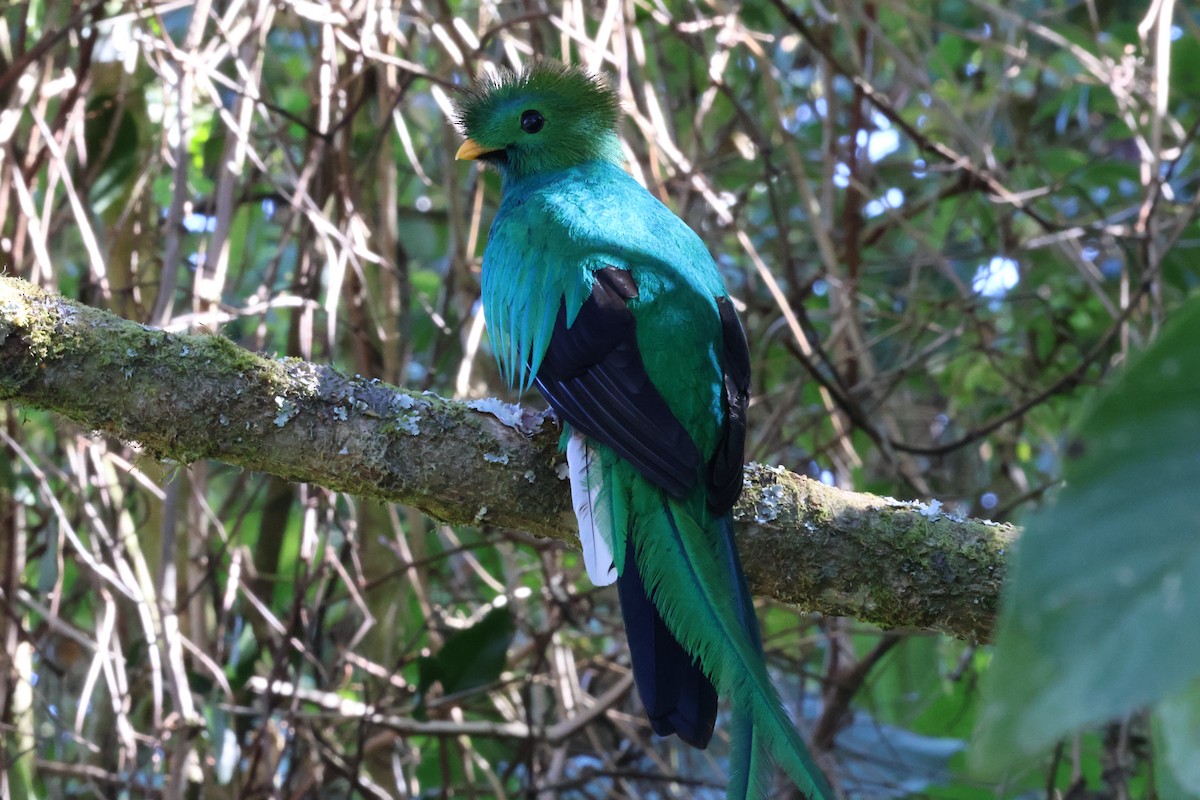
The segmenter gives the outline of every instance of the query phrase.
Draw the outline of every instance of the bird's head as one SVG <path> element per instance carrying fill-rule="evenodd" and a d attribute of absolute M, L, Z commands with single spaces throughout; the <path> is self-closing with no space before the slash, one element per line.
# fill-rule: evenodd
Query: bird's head
<path fill-rule="evenodd" d="M 619 162 L 621 157 L 616 131 L 620 115 L 618 96 L 603 80 L 577 67 L 564 66 L 555 62 L 540 62 L 519 73 L 504 73 L 497 79 L 483 82 L 464 93 L 458 104 L 458 121 L 467 138 L 456 154 L 456 159 L 481 160 L 496 166 L 505 178 L 519 178 L 562 169 L 590 161 L 603 160 Z"/>

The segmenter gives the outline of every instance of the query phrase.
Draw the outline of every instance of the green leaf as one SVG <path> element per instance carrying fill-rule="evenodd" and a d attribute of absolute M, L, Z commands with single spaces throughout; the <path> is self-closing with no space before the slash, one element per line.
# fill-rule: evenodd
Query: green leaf
<path fill-rule="evenodd" d="M 868 705 L 877 721 L 882 723 L 914 728 L 915 733 L 930 733 L 930 730 L 916 730 L 912 722 L 915 715 L 932 704 L 932 699 L 942 694 L 942 667 L 939 649 L 944 643 L 934 636 L 905 637 L 872 672 Z M 947 733 L 945 721 L 941 719 L 942 724 L 935 729 L 939 733 Z M 956 709 L 955 714 L 961 716 L 961 711 Z"/>
<path fill-rule="evenodd" d="M 1190 36 L 1182 36 L 1171 44 L 1172 69 L 1171 74 L 1172 89 L 1179 97 L 1194 96 L 1200 92 L 1200 42 Z"/>
<path fill-rule="evenodd" d="M 974 766 L 988 773 L 1014 766 L 1077 727 L 1121 715 L 1180 690 L 1200 672 L 1200 637 L 1190 635 L 1200 611 L 1200 492 L 1195 491 L 1200 462 L 1200 303 L 1193 297 L 1154 343 L 1097 402 L 1069 449 L 1074 455 L 1065 466 L 1066 484 L 1055 505 L 1030 517 L 1017 552 L 999 623 L 994 663 L 985 683 L 987 701 L 977 733 Z"/>
<path fill-rule="evenodd" d="M 419 662 L 418 690 L 422 699 L 434 682 L 440 682 L 445 694 L 454 694 L 471 690 L 495 681 L 506 665 L 507 650 L 512 641 L 515 629 L 512 613 L 507 606 L 492 609 L 480 622 L 447 637 L 441 649 L 436 655 L 422 658 Z"/>
<path fill-rule="evenodd" d="M 1184 690 L 1173 695 L 1160 703 L 1156 710 L 1155 723 L 1155 737 L 1164 743 L 1164 758 L 1156 759 L 1155 770 L 1160 797 L 1200 797 L 1200 760 L 1195 757 L 1200 751 L 1200 681 L 1192 681 Z"/>
<path fill-rule="evenodd" d="M 125 105 L 112 95 L 102 95 L 94 98 L 88 102 L 84 134 L 85 150 L 94 158 L 104 157 L 104 162 L 100 165 L 90 191 L 90 198 L 93 209 L 100 213 L 119 198 L 128 183 L 136 177 L 138 165 L 140 136 L 138 121 Z"/>
<path fill-rule="evenodd" d="M 930 60 L 931 67 L 936 67 L 941 77 L 954 78 L 965 63 L 968 57 L 968 47 L 965 39 L 959 36 L 946 34 L 940 37 L 933 56 Z"/>

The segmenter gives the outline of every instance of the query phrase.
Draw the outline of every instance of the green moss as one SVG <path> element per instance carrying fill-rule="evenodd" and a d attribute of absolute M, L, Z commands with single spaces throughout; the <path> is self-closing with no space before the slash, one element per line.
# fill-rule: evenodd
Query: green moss
<path fill-rule="evenodd" d="M 226 337 L 218 335 L 203 337 L 193 337 L 202 341 L 214 351 L 214 355 L 220 358 L 229 369 L 236 372 L 244 372 L 256 369 L 265 363 L 270 363 L 265 358 L 241 347 Z"/>

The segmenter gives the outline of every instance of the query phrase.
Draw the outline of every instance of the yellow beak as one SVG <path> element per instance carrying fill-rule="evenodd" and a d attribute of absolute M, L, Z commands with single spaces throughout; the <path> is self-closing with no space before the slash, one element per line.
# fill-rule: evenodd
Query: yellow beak
<path fill-rule="evenodd" d="M 503 148 L 490 148 L 482 145 L 472 139 L 468 138 L 463 143 L 457 151 L 455 156 L 456 160 L 475 160 L 485 154 L 496 151 Z"/>

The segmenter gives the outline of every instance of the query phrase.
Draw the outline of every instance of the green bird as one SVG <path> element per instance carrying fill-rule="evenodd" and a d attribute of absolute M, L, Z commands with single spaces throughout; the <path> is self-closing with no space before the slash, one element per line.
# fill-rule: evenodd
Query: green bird
<path fill-rule="evenodd" d="M 716 265 L 702 241 L 688 226 L 623 170 L 617 131 L 620 114 L 618 96 L 604 81 L 579 69 L 547 62 L 473 87 L 458 102 L 459 122 L 467 137 L 456 158 L 483 161 L 501 173 L 502 195 L 483 258 L 482 299 L 491 343 L 504 377 L 521 392 L 536 384 L 564 425 L 563 440 L 587 573 L 596 585 L 617 584 L 637 686 L 654 731 L 704 749 L 713 734 L 719 693 L 732 699 L 729 798 L 762 797 L 770 788 L 769 760 L 778 762 L 801 789 L 812 797 L 832 798 L 832 792 L 784 710 L 766 670 L 756 616 L 734 542 L 731 508 L 740 495 L 750 381 L 749 354 L 745 335 Z"/>

